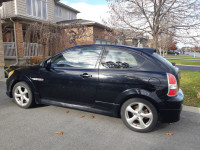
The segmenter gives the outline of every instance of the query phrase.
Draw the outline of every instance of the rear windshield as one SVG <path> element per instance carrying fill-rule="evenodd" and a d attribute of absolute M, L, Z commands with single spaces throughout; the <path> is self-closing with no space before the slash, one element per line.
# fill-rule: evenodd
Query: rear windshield
<path fill-rule="evenodd" d="M 174 66 L 169 62 L 169 61 L 158 54 L 157 53 L 153 53 L 153 56 L 160 60 L 162 62 L 172 67 Z"/>

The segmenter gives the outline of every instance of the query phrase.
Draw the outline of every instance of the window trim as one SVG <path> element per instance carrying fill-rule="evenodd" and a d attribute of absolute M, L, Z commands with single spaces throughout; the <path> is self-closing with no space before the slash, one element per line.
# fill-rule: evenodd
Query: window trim
<path fill-rule="evenodd" d="M 98 69 L 100 60 L 101 60 L 101 57 L 103 53 L 103 47 L 102 46 L 98 46 L 100 50 L 101 50 L 99 55 L 96 61 L 94 68 L 89 68 L 75 67 L 77 68 L 73 67 L 54 67 L 50 66 L 51 69 L 57 69 L 61 70 L 64 69 L 62 70 L 71 69 L 76 70 L 76 69 L 80 70 L 80 69 L 84 70 L 88 69 L 89 70 L 94 70 Z M 75 49 L 86 48 L 91 48 L 95 46 L 90 46 L 92 47 L 82 47 L 70 48 L 63 51 L 52 57 L 45 61 L 51 60 L 49 61 L 52 61 L 53 58 L 58 57 L 64 53 L 75 50 Z"/>
<path fill-rule="evenodd" d="M 142 65 L 146 62 L 146 58 L 144 56 L 143 57 L 141 52 L 139 52 L 135 51 L 137 50 L 131 50 L 127 48 L 113 47 L 106 47 L 105 45 L 101 59 L 99 63 L 99 67 L 98 65 L 99 70 L 135 70 L 141 68 Z M 124 51 L 128 52 L 134 55 L 134 54 L 138 55 L 143 58 L 144 58 L 144 61 L 139 65 L 133 68 L 101 68 L 102 63 L 105 59 L 106 58 L 105 55 L 106 50 L 110 50 L 107 48 L 113 48 L 113 50 L 117 50 Z"/>
<path fill-rule="evenodd" d="M 31 1 L 31 7 L 30 5 L 31 9 L 31 14 L 28 14 L 27 9 L 28 9 L 27 6 L 27 0 L 26 1 L 26 15 L 33 18 L 39 19 L 42 20 L 40 19 L 44 20 L 48 20 L 48 12 L 47 1 L 48 0 L 40 0 L 41 6 L 41 17 L 38 17 L 37 14 L 38 13 L 36 10 L 36 16 L 34 15 L 33 4 L 33 0 L 29 0 Z M 45 2 L 46 8 L 46 18 L 44 18 L 43 13 L 43 3 L 42 2 L 44 1 Z M 35 3 L 38 3 L 36 1 L 38 0 L 35 0 Z M 38 9 L 36 5 L 35 8 L 36 9 Z"/>
<path fill-rule="evenodd" d="M 59 6 L 55 5 L 54 12 L 54 16 L 58 18 L 62 18 L 62 8 Z M 59 11 L 58 11 L 60 8 L 60 15 L 59 17 Z M 58 12 L 56 12 L 57 10 Z M 58 15 L 57 16 L 57 14 L 58 14 Z"/>

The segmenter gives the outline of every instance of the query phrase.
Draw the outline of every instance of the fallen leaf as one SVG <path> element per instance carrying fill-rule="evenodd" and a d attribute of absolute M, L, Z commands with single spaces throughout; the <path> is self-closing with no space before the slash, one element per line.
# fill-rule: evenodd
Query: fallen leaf
<path fill-rule="evenodd" d="M 84 118 L 86 116 L 83 115 L 79 118 Z"/>
<path fill-rule="evenodd" d="M 185 117 L 183 116 L 179 117 L 182 119 L 185 119 Z"/>
<path fill-rule="evenodd" d="M 171 136 L 175 134 L 171 132 L 167 132 L 169 133 L 165 133 L 165 135 L 170 135 Z"/>
<path fill-rule="evenodd" d="M 200 98 L 200 92 L 197 92 L 197 98 Z"/>
<path fill-rule="evenodd" d="M 92 117 L 92 119 L 96 117 L 94 116 L 90 116 L 91 119 Z"/>
<path fill-rule="evenodd" d="M 63 132 L 60 131 L 56 132 L 56 134 L 63 135 L 65 133 Z"/>
<path fill-rule="evenodd" d="M 66 113 L 67 114 L 70 112 L 67 110 Z"/>

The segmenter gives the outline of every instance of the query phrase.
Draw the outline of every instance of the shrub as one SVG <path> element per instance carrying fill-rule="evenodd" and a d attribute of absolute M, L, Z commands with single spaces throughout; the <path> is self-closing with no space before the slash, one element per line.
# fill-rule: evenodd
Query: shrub
<path fill-rule="evenodd" d="M 35 56 L 31 58 L 30 61 L 31 64 L 39 64 L 43 59 L 44 58 L 37 56 Z"/>

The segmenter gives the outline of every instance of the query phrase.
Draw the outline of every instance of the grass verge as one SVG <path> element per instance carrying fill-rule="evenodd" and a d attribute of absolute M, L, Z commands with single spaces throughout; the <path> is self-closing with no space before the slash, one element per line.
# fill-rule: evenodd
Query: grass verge
<path fill-rule="evenodd" d="M 180 87 L 183 91 L 184 95 L 184 99 L 183 104 L 186 105 L 191 106 L 200 107 L 200 98 L 197 98 L 197 92 L 200 92 L 200 72 L 192 71 L 181 71 L 181 76 Z"/>
<path fill-rule="evenodd" d="M 170 58 L 173 59 L 191 59 L 200 60 L 200 57 L 195 57 L 195 58 L 190 55 L 185 55 L 181 54 L 176 56 L 172 55 L 167 55 L 163 57 L 167 59 L 169 58 L 170 60 Z"/>

